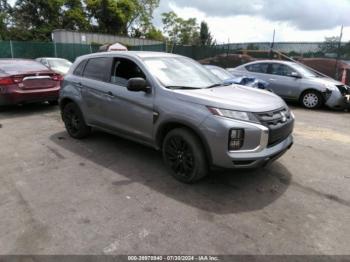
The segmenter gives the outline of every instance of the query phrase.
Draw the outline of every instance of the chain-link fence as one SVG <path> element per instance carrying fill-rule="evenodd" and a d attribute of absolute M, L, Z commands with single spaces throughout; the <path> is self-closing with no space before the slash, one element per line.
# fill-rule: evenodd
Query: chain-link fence
<path fill-rule="evenodd" d="M 291 57 L 304 63 L 332 77 L 340 79 L 344 74 L 344 70 L 347 70 L 350 78 L 350 50 L 350 43 L 326 42 L 296 42 L 270 43 L 265 42 L 261 43 L 235 43 L 211 46 L 189 46 L 166 44 L 143 45 L 137 46 L 128 46 L 129 50 L 136 51 L 146 51 L 169 52 L 186 56 L 202 62 L 202 63 L 218 65 L 224 67 L 234 67 L 247 62 L 257 59 L 265 59 L 269 58 L 280 59 L 285 59 L 286 56 Z M 0 58 L 26 58 L 33 59 L 39 57 L 59 57 L 74 61 L 78 56 L 98 52 L 100 47 L 99 45 L 74 44 L 70 44 L 47 42 L 0 41 Z M 276 51 L 278 52 L 271 52 L 271 48 Z"/>

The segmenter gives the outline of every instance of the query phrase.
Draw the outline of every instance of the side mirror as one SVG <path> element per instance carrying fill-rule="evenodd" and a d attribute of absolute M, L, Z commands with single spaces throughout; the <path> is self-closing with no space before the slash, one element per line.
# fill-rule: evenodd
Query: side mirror
<path fill-rule="evenodd" d="M 301 76 L 296 72 L 292 72 L 290 76 L 296 78 L 301 78 Z"/>
<path fill-rule="evenodd" d="M 149 93 L 151 89 L 148 84 L 146 80 L 143 78 L 132 78 L 128 80 L 127 89 L 132 92 L 140 92 L 142 91 L 146 93 Z"/>

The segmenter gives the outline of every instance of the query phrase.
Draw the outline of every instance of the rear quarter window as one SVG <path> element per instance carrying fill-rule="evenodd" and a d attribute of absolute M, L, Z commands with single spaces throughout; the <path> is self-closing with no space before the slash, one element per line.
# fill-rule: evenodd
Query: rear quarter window
<path fill-rule="evenodd" d="M 80 62 L 78 66 L 75 69 L 73 73 L 73 74 L 77 76 L 81 76 L 83 75 L 85 66 L 86 66 L 87 60 L 83 60 L 85 61 Z"/>
<path fill-rule="evenodd" d="M 88 60 L 84 71 L 83 76 L 87 78 L 102 81 L 108 81 L 108 76 L 110 75 L 111 69 L 111 65 L 112 59 L 110 58 L 93 58 Z"/>

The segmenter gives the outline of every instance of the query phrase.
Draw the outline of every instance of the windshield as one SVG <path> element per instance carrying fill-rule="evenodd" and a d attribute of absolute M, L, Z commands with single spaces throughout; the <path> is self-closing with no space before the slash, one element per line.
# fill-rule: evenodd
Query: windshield
<path fill-rule="evenodd" d="M 221 82 L 221 80 L 207 70 L 201 65 L 191 59 L 183 57 L 155 57 L 151 58 L 145 58 L 144 61 L 149 70 L 151 74 L 159 80 L 165 87 L 172 88 L 194 88 L 198 89 L 205 88 L 215 85 Z"/>
<path fill-rule="evenodd" d="M 68 67 L 68 68 L 73 64 L 67 60 L 60 59 L 54 60 L 48 60 L 48 63 L 51 65 L 49 66 L 53 68 L 62 67 Z"/>
<path fill-rule="evenodd" d="M 294 69 L 296 69 L 302 76 L 307 77 L 319 77 L 320 75 L 313 71 L 303 66 L 296 63 L 294 64 L 293 65 Z"/>
<path fill-rule="evenodd" d="M 233 78 L 233 77 L 227 70 L 217 67 L 207 67 L 207 69 L 208 69 L 219 78 L 223 81 L 226 80 Z"/>

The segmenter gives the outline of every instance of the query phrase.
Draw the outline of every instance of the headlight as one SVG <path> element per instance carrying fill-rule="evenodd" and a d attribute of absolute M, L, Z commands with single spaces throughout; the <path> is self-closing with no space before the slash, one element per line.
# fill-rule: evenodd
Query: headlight
<path fill-rule="evenodd" d="M 325 86 L 328 90 L 335 91 L 337 90 L 337 87 L 333 84 L 325 84 Z"/>
<path fill-rule="evenodd" d="M 240 120 L 244 121 L 255 122 L 259 123 L 258 119 L 255 116 L 255 115 L 249 112 L 236 111 L 232 110 L 220 109 L 218 108 L 208 107 L 209 111 L 214 115 L 220 116 L 228 118 Z"/>

